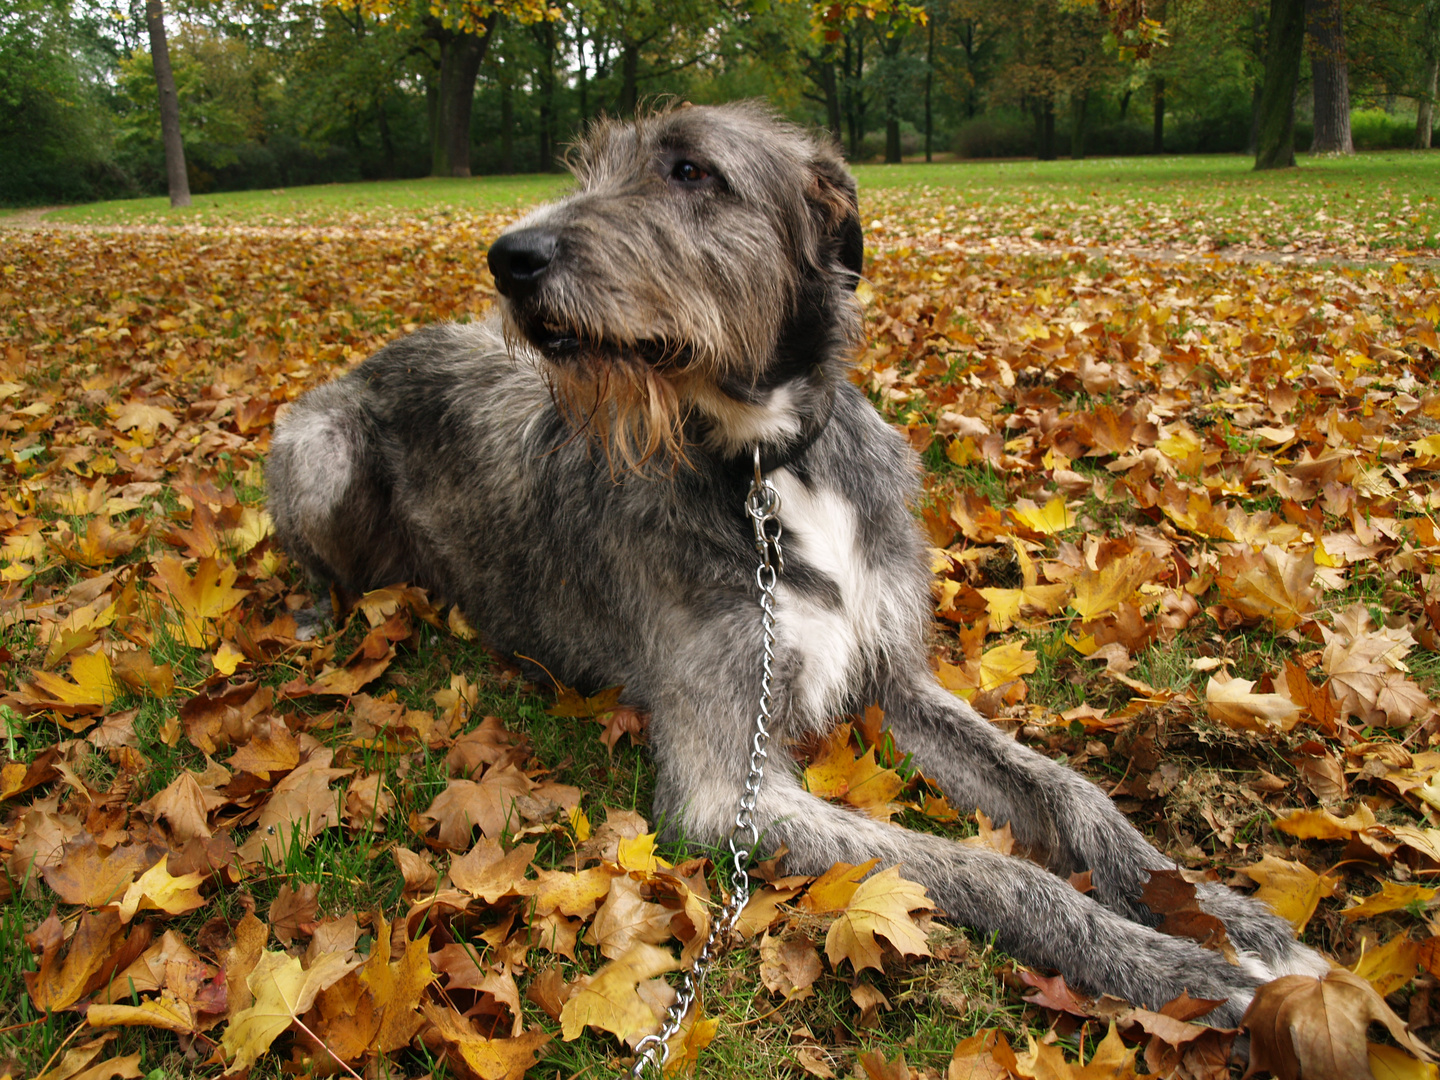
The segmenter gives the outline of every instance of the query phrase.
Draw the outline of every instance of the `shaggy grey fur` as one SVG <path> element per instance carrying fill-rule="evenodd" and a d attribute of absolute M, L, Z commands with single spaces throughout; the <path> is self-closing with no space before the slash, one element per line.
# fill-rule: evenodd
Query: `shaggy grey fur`
<path fill-rule="evenodd" d="M 626 700 L 649 712 L 658 777 L 655 814 L 697 841 L 721 841 L 734 817 L 759 690 L 761 625 L 751 528 L 742 510 L 756 444 L 780 493 L 787 566 L 778 586 L 779 738 L 830 728 L 836 715 L 879 701 L 901 747 L 959 808 L 979 807 L 1049 866 L 881 823 L 810 795 L 776 754 L 758 804 L 766 844 L 788 848 L 787 869 L 807 873 L 875 857 L 923 883 L 941 908 L 1029 964 L 1059 969 L 1071 984 L 1156 1008 L 1181 993 L 1224 1000 L 1211 1019 L 1235 1023 L 1260 983 L 1283 973 L 1325 973 L 1328 965 L 1262 904 L 1218 886 L 1200 886 L 1204 906 L 1224 920 L 1241 962 L 1151 929 L 1157 918 L 1138 901 L 1149 871 L 1175 865 L 1150 846 L 1095 785 L 1006 736 L 937 684 L 926 663 L 932 607 L 924 545 L 907 506 L 919 479 L 915 456 L 847 379 L 848 358 L 860 336 L 860 234 L 854 184 L 834 150 L 754 106 L 674 109 L 630 124 L 601 124 L 577 150 L 575 192 L 508 229 L 489 254 L 502 293 L 501 316 L 476 325 L 435 325 L 389 346 L 345 377 L 305 395 L 278 425 L 268 476 L 271 508 L 283 546 L 317 578 L 357 590 L 410 579 L 455 602 L 498 652 L 536 658 L 568 685 L 624 685 Z M 1095 890 L 1081 895 L 1060 875 L 1090 869 Z"/>

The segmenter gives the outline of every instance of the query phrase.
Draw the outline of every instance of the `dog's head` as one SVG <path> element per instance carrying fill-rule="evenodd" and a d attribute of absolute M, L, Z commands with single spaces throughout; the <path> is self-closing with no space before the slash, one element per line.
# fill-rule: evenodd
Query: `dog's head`
<path fill-rule="evenodd" d="M 844 358 L 859 338 L 860 312 L 852 294 L 862 271 L 863 248 L 854 182 L 835 148 L 751 103 L 716 107 L 680 106 L 627 123 L 601 122 L 572 150 L 570 163 L 578 184 L 573 194 L 534 212 L 496 239 L 488 259 L 503 299 L 507 333 L 537 350 L 571 420 L 587 424 L 626 465 L 639 466 L 661 451 L 670 462 L 683 458 L 682 428 L 690 408 L 726 409 L 758 388 L 809 376 L 821 365 Z"/>

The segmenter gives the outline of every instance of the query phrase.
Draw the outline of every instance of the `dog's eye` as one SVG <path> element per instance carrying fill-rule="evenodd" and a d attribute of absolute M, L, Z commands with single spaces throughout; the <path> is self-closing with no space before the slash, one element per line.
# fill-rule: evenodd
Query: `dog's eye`
<path fill-rule="evenodd" d="M 696 183 L 706 179 L 711 175 L 706 169 L 690 161 L 681 161 L 674 166 L 671 174 L 674 179 L 687 183 Z"/>

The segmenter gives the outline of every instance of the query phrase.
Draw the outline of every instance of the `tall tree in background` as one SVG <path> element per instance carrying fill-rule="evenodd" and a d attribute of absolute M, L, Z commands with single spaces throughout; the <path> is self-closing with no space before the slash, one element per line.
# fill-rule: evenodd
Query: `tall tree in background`
<path fill-rule="evenodd" d="M 1312 71 L 1314 106 L 1314 138 L 1311 149 L 1315 153 L 1350 154 L 1354 152 L 1350 124 L 1349 74 L 1345 41 L 1343 0 L 1306 0 L 1306 27 Z"/>
<path fill-rule="evenodd" d="M 1256 170 L 1294 167 L 1294 135 L 1295 103 L 1305 39 L 1305 0 L 1270 0 L 1264 73 L 1256 121 Z"/>
<path fill-rule="evenodd" d="M 431 124 L 432 176 L 470 177 L 470 138 L 471 116 L 476 80 L 501 13 L 495 9 L 477 11 L 467 5 L 449 18 L 428 13 L 422 17 L 426 37 L 436 42 L 439 50 L 439 71 Z"/>
<path fill-rule="evenodd" d="M 833 4 L 823 0 L 814 0 L 811 11 L 812 32 L 818 40 L 842 46 L 841 60 L 844 78 L 841 88 L 841 102 L 849 128 L 850 156 L 858 157 L 864 133 L 864 110 L 866 99 L 863 83 L 865 73 L 864 48 L 867 31 L 873 30 L 879 42 L 881 61 L 878 67 L 886 121 L 885 161 L 892 163 L 900 162 L 900 88 L 904 77 L 903 46 L 910 30 L 927 22 L 927 13 L 922 5 L 903 0 L 868 0 L 848 5 Z"/>
<path fill-rule="evenodd" d="M 1421 77 L 1421 95 L 1417 99 L 1416 148 L 1427 149 L 1431 147 L 1435 105 L 1440 85 L 1440 0 L 1425 0 L 1417 14 L 1419 36 L 1424 67 Z"/>
<path fill-rule="evenodd" d="M 391 0 L 329 0 L 341 9 L 359 9 L 369 16 L 401 19 L 422 27 L 424 36 L 438 46 L 438 71 L 433 91 L 430 121 L 431 149 L 431 176 L 469 177 L 470 173 L 470 139 L 471 113 L 477 77 L 501 18 L 509 18 L 523 25 L 560 17 L 560 12 L 544 0 L 414 0 L 410 5 L 397 5 Z"/>
<path fill-rule="evenodd" d="M 165 157 L 170 205 L 174 207 L 186 207 L 192 205 L 180 127 L 178 96 L 170 59 L 164 16 L 163 0 L 146 0 L 146 19 L 159 98 L 159 108 Z"/>

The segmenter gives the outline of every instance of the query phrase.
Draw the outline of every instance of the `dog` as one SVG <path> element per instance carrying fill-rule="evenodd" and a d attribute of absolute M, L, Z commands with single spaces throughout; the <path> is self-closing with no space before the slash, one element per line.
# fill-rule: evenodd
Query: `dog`
<path fill-rule="evenodd" d="M 1224 922 L 1236 959 L 1153 929 L 1160 919 L 1139 899 L 1152 871 L 1175 869 L 1088 780 L 1006 736 L 938 683 L 927 663 L 933 612 L 925 544 L 908 506 L 920 483 L 917 457 L 846 377 L 861 336 L 862 237 L 855 184 L 836 149 L 753 104 L 670 108 L 628 123 L 599 122 L 573 151 L 574 192 L 518 221 L 488 249 L 500 312 L 482 323 L 434 325 L 391 344 L 340 379 L 305 394 L 276 427 L 268 470 L 269 504 L 280 543 L 318 582 L 360 591 L 405 579 L 455 603 L 498 653 L 536 659 L 565 684 L 624 687 L 625 700 L 650 713 L 658 817 L 693 841 L 718 842 L 730 832 L 743 786 L 762 675 L 762 617 L 755 540 L 744 506 L 756 459 L 779 494 L 785 565 L 775 589 L 774 735 L 792 740 L 831 730 L 837 717 L 879 702 L 898 742 L 956 806 L 980 808 L 1045 865 L 874 820 L 808 793 L 795 769 L 770 769 L 757 798 L 755 821 L 792 873 L 818 874 L 836 862 L 900 864 L 952 919 L 976 929 L 1028 965 L 1059 970 L 1070 985 L 1156 1009 L 1182 994 L 1219 1001 L 1208 1022 L 1235 1025 L 1260 984 L 1284 974 L 1323 975 L 1330 967 L 1262 903 L 1217 885 L 1197 885 L 1201 906 Z M 1089 870 L 1094 890 L 1078 892 L 1064 875 Z"/>

